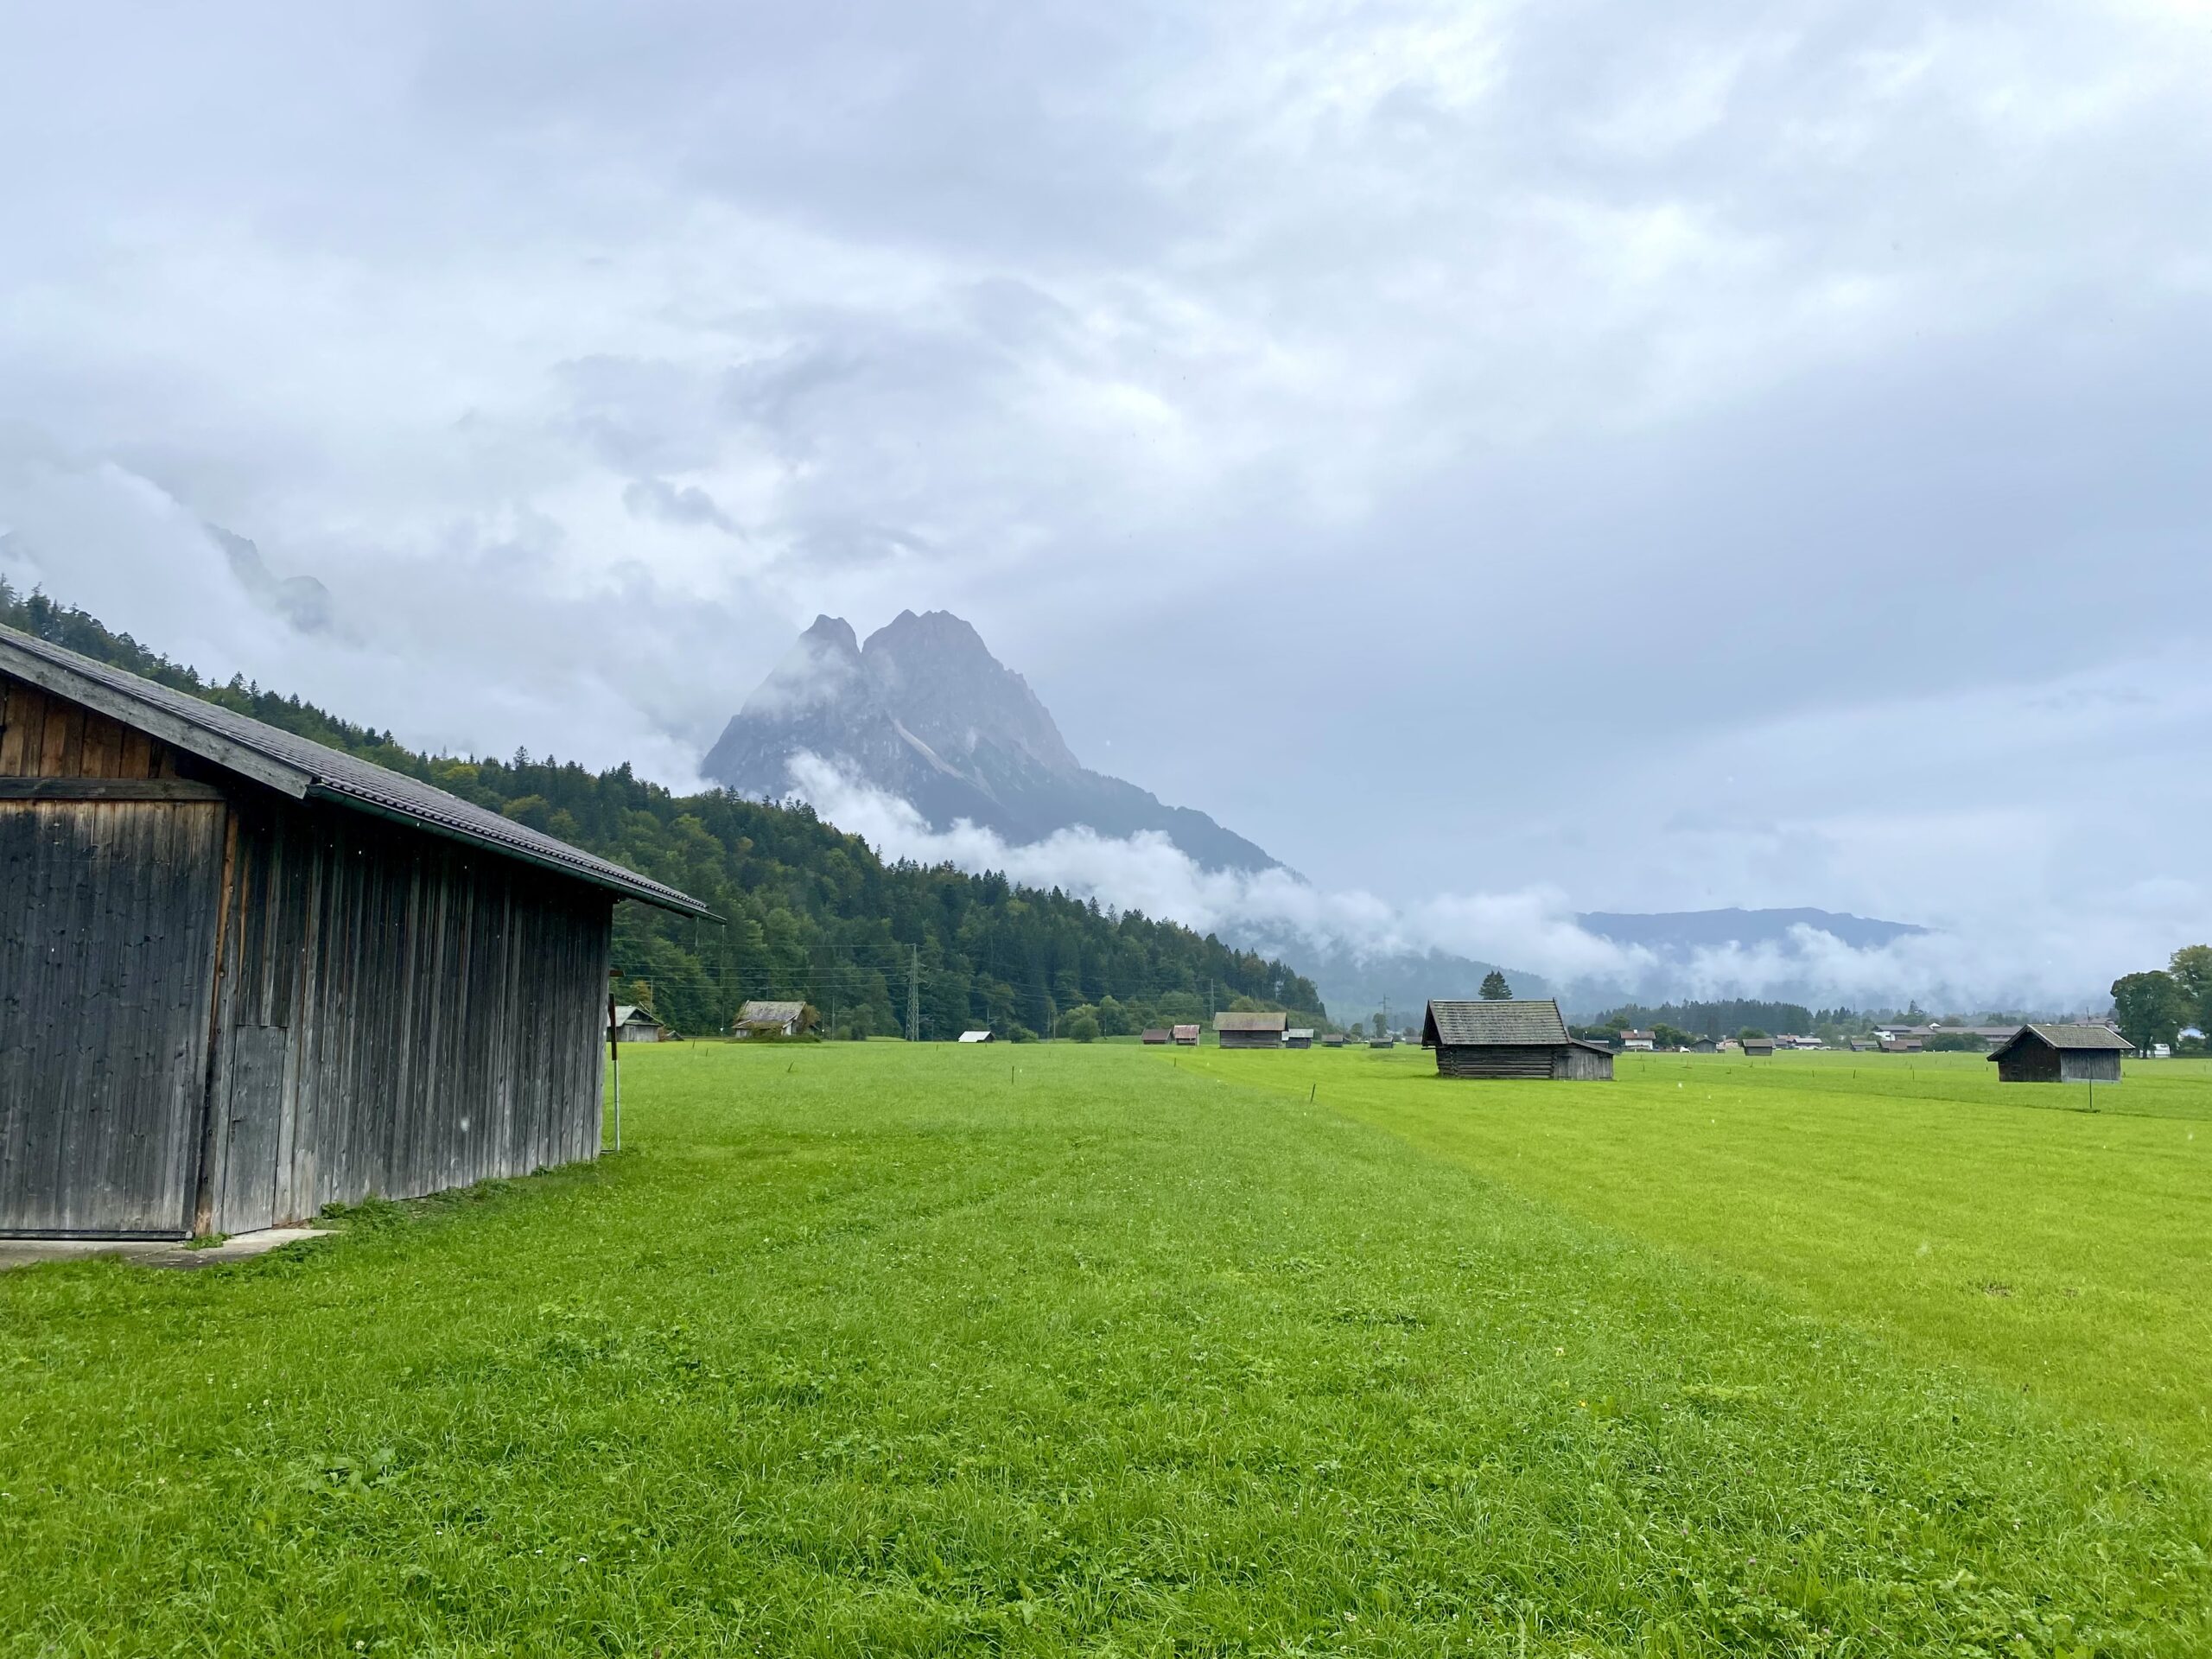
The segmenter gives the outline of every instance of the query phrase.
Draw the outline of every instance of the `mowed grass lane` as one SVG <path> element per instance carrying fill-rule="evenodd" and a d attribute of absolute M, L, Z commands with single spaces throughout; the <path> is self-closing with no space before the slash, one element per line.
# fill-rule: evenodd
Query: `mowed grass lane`
<path fill-rule="evenodd" d="M 1639 1237 L 1758 1278 L 1812 1312 L 1885 1333 L 1924 1357 L 1966 1363 L 2065 1413 L 2151 1435 L 2212 1470 L 2212 1063 L 2131 1063 L 2119 1088 L 2088 1089 L 1999 1084 L 1986 1059 L 1966 1056 L 1620 1057 L 1613 1084 L 1474 1084 L 1435 1078 L 1432 1056 L 1405 1049 L 1257 1056 L 1277 1086 L 1300 1094 L 1319 1084 L 1322 1097 L 1430 1151 Z"/>
<path fill-rule="evenodd" d="M 1208 1071 L 1281 1056 L 1207 1056 L 1200 1067 L 1128 1049 L 970 1050 L 880 1044 L 776 1052 L 689 1046 L 626 1056 L 625 1155 L 466 1198 L 370 1213 L 298 1255 L 184 1275 L 93 1262 L 0 1276 L 0 1653 L 2189 1653 L 2212 1644 L 2211 1510 L 2202 1474 L 2120 1434 L 2063 1427 L 2005 1384 L 1919 1360 L 1732 1274 L 1582 1217 L 1329 1106 Z"/>

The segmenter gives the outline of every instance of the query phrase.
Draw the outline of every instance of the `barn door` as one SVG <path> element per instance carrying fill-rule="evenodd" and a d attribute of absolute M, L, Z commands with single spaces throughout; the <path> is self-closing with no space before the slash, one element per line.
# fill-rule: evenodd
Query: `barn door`
<path fill-rule="evenodd" d="M 188 1231 L 195 1186 L 226 812 L 219 799 L 52 798 L 0 791 L 0 1234 L 181 1235 Z"/>
<path fill-rule="evenodd" d="M 273 1226 L 276 1207 L 276 1164 L 289 1052 L 289 1032 L 281 1026 L 236 1026 L 222 1034 L 229 1046 L 227 1116 L 215 1198 L 214 1225 L 218 1230 L 232 1234 Z"/>

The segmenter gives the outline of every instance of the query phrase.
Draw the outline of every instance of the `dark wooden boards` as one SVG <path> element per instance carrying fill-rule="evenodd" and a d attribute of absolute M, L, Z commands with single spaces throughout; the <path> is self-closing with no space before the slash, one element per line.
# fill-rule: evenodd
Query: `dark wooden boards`
<path fill-rule="evenodd" d="M 612 901 L 605 889 L 334 802 L 297 802 L 13 677 L 0 674 L 0 1233 L 177 1233 L 194 1226 L 229 1233 L 311 1217 L 327 1203 L 421 1194 L 596 1155 L 600 1139 L 602 1026 Z"/>
<path fill-rule="evenodd" d="M 273 1127 L 274 1156 L 264 1164 L 258 1128 L 224 1117 L 212 1147 L 212 1228 L 230 1232 L 265 1212 L 277 1221 L 308 1218 L 327 1203 L 412 1196 L 595 1156 L 599 1149 L 601 1024 L 611 905 L 602 893 L 513 862 L 335 808 L 242 797 L 230 962 L 225 979 L 219 1098 L 236 1099 L 240 1035 L 283 1028 L 281 1074 L 274 1036 L 247 1039 L 267 1048 L 252 1091 Z"/>
<path fill-rule="evenodd" d="M 0 1230 L 16 1233 L 180 1234 L 190 1225 L 205 1074 L 225 808 L 219 803 L 0 802 Z"/>

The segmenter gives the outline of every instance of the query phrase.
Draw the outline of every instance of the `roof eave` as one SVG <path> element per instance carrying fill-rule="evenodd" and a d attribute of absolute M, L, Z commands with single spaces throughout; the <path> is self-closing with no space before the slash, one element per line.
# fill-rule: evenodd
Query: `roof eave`
<path fill-rule="evenodd" d="M 314 781 L 311 773 L 245 747 L 152 704 L 121 693 L 98 679 L 19 648 L 0 630 L 0 670 L 48 692 L 79 704 L 191 755 L 219 766 L 296 800 L 305 798 Z"/>
<path fill-rule="evenodd" d="M 665 896 L 605 878 L 518 845 L 473 834 L 462 828 L 433 820 L 352 791 L 315 781 L 303 792 L 304 798 L 325 799 L 499 856 L 523 862 L 620 898 L 635 900 L 673 913 L 723 924 L 725 919 L 683 894 L 671 890 Z"/>

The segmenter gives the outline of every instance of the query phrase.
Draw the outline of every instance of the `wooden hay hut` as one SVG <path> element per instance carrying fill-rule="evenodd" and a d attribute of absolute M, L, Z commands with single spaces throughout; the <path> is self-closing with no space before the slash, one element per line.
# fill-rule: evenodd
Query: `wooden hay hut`
<path fill-rule="evenodd" d="M 1287 1028 L 1284 1033 L 1283 1046 L 1292 1049 L 1311 1049 L 1314 1041 L 1314 1031 L 1311 1028 Z"/>
<path fill-rule="evenodd" d="M 1570 1037 L 1555 1000 L 1509 1000 L 1434 1001 L 1428 1003 L 1421 1038 L 1422 1046 L 1435 1050 L 1438 1075 L 1462 1078 L 1536 1078 L 1566 1080 L 1610 1080 L 1613 1075 L 1613 1054 L 1606 1047 Z"/>
<path fill-rule="evenodd" d="M 1215 1014 L 1214 1026 L 1219 1046 L 1226 1049 L 1277 1048 L 1282 1047 L 1287 1017 L 1286 1014 L 1258 1012 L 1224 1012 Z"/>
<path fill-rule="evenodd" d="M 1741 1039 L 1741 1050 L 1746 1056 L 1771 1058 L 1776 1050 L 1776 1043 L 1772 1038 L 1747 1038 Z"/>
<path fill-rule="evenodd" d="M 1998 1065 L 2001 1083 L 2119 1083 L 2122 1078 L 2121 1058 L 2133 1050 L 2127 1039 L 2107 1027 L 2079 1024 L 2031 1024 L 2023 1027 L 1987 1058 Z"/>
<path fill-rule="evenodd" d="M 1172 1037 L 1168 1028 L 1147 1028 L 1141 1034 L 1141 1040 L 1144 1046 L 1165 1046 L 1171 1043 Z"/>
<path fill-rule="evenodd" d="M 613 1010 L 613 1019 L 611 1029 L 613 1040 L 625 1043 L 658 1042 L 667 1035 L 667 1028 L 649 1011 L 638 1005 L 617 1005 Z"/>
<path fill-rule="evenodd" d="M 1172 1027 L 1173 1041 L 1179 1046 L 1199 1046 L 1202 1028 L 1195 1023 L 1176 1025 Z"/>
<path fill-rule="evenodd" d="M 732 1036 L 741 1040 L 757 1038 L 791 1038 L 798 1035 L 804 1019 L 805 1004 L 799 1001 L 777 1000 L 749 1000 L 742 1002 L 732 1025 Z"/>
<path fill-rule="evenodd" d="M 0 1235 L 159 1238 L 246 1231 L 313 1217 L 327 1204 L 416 1195 L 595 1156 L 600 1149 L 612 909 L 620 898 L 704 916 L 690 897 L 407 777 L 45 643 L 0 627 Z"/>
<path fill-rule="evenodd" d="M 961 1044 L 988 1044 L 995 1040 L 994 1033 L 988 1029 L 967 1030 L 960 1033 L 957 1040 Z"/>

